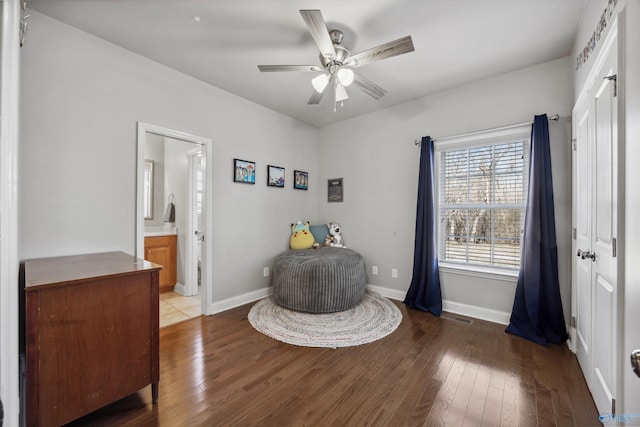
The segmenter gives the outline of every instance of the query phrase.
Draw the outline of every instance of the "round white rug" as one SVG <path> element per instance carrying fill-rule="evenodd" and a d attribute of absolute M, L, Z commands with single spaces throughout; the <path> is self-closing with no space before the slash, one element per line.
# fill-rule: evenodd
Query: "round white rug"
<path fill-rule="evenodd" d="M 340 312 L 324 314 L 314 314 L 295 311 L 277 305 L 271 297 L 264 298 L 256 303 L 251 309 L 248 316 L 248 320 L 255 329 L 270 337 L 283 342 L 300 346 L 333 348 L 355 346 L 372 342 L 387 336 L 398 327 L 402 319 L 402 314 L 395 304 L 375 292 L 367 291 L 361 303 L 354 308 Z"/>

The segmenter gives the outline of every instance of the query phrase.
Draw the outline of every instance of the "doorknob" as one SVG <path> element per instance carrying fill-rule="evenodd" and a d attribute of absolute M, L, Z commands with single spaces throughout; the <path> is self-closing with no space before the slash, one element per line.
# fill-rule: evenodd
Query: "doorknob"
<path fill-rule="evenodd" d="M 589 250 L 584 251 L 578 250 L 577 255 L 578 256 L 583 260 L 588 258 L 595 262 L 596 256 L 595 252 L 592 252 Z"/>
<path fill-rule="evenodd" d="M 640 349 L 635 349 L 631 354 L 631 364 L 634 371 L 637 376 L 640 377 Z"/>

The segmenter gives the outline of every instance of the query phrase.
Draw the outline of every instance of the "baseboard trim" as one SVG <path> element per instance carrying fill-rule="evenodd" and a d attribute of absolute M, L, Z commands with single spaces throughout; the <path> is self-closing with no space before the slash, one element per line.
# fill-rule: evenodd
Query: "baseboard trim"
<path fill-rule="evenodd" d="M 449 312 L 491 322 L 505 325 L 509 325 L 510 313 L 462 303 L 447 300 L 443 300 L 443 310 Z M 211 314 L 215 314 L 246 304 L 259 300 L 272 294 L 273 292 L 272 287 L 266 287 L 261 289 L 219 301 L 215 302 L 211 305 Z M 374 285 L 367 285 L 367 289 L 375 292 L 387 298 L 399 301 L 403 301 L 407 292 Z"/>
<path fill-rule="evenodd" d="M 509 325 L 510 313 L 472 305 L 447 300 L 443 300 L 443 310 L 449 312 L 491 322 L 505 325 Z M 367 288 L 387 298 L 402 301 L 405 299 L 406 291 L 401 291 L 384 287 L 372 285 L 367 285 Z"/>
<path fill-rule="evenodd" d="M 215 314 L 246 304 L 257 301 L 274 293 L 272 287 L 267 287 L 258 290 L 236 296 L 212 303 L 210 314 Z M 385 297 L 401 301 L 404 300 L 405 292 L 383 287 L 371 285 L 367 285 L 367 288 L 380 294 Z"/>
<path fill-rule="evenodd" d="M 188 296 L 186 294 L 186 287 L 185 285 L 180 283 L 176 283 L 174 286 L 173 290 L 178 293 L 184 296 Z"/>
<path fill-rule="evenodd" d="M 443 300 L 443 310 L 452 313 L 457 314 L 504 325 L 509 325 L 510 313 L 486 308 L 462 303 L 447 300 Z"/>
<path fill-rule="evenodd" d="M 259 300 L 272 294 L 272 287 L 268 287 L 243 294 L 219 301 L 213 302 L 211 306 L 211 312 L 208 314 L 215 314 L 246 304 Z"/>
<path fill-rule="evenodd" d="M 366 288 L 377 293 L 387 298 L 402 301 L 404 300 L 407 291 L 401 291 L 384 287 L 372 285 L 368 284 Z"/>

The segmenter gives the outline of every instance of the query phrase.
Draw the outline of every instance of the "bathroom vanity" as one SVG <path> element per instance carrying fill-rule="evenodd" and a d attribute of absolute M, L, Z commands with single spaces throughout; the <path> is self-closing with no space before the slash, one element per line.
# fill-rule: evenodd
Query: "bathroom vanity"
<path fill-rule="evenodd" d="M 144 259 L 163 266 L 163 268 L 160 274 L 159 284 L 161 292 L 172 291 L 177 281 L 177 236 L 174 234 L 160 234 L 156 235 L 146 235 L 144 239 Z"/>

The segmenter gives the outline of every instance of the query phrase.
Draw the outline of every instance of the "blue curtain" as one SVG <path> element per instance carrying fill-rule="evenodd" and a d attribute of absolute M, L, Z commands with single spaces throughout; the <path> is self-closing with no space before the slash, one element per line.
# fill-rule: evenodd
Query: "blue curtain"
<path fill-rule="evenodd" d="M 553 195 L 549 133 L 547 115 L 535 116 L 531 134 L 531 145 L 528 196 L 521 256 L 521 263 L 510 323 L 505 331 L 544 345 L 551 343 L 560 344 L 568 339 L 561 300 L 558 278 L 557 247 Z"/>
<path fill-rule="evenodd" d="M 420 156 L 418 192 L 415 239 L 413 274 L 412 280 L 404 302 L 409 308 L 430 312 L 437 316 L 441 316 L 442 308 L 442 303 L 437 254 L 436 221 L 435 216 L 433 163 L 434 149 L 432 138 L 427 136 L 422 138 Z"/>

